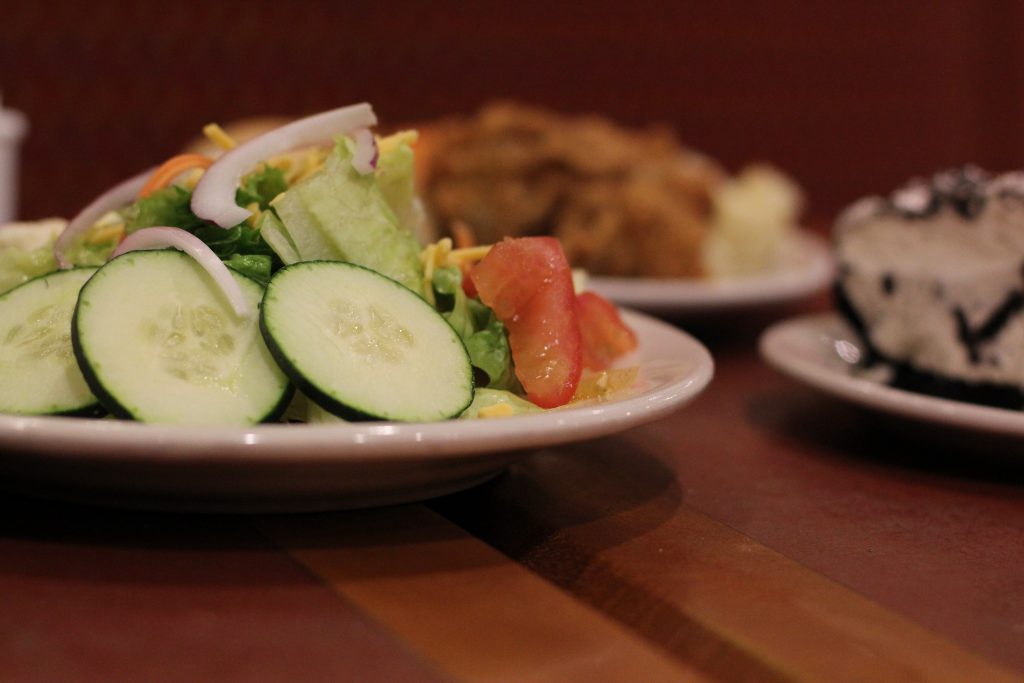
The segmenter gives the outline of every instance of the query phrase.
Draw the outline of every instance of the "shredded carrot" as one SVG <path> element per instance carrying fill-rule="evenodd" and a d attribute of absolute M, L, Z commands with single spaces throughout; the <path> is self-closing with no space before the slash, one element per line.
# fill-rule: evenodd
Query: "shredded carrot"
<path fill-rule="evenodd" d="M 140 191 L 139 196 L 146 197 L 154 192 L 167 186 L 177 177 L 186 171 L 195 168 L 207 168 L 214 162 L 211 158 L 198 154 L 182 154 L 169 159 L 156 170 Z"/>

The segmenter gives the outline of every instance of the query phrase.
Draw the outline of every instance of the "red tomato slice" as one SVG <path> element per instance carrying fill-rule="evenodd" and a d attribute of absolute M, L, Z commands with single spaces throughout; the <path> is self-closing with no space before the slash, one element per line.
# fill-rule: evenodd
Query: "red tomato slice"
<path fill-rule="evenodd" d="M 471 277 L 473 266 L 464 265 L 461 267 L 462 275 L 462 289 L 466 296 L 470 298 L 478 298 L 478 293 Z"/>
<path fill-rule="evenodd" d="M 482 300 L 507 327 L 516 374 L 531 401 L 540 407 L 549 408 L 564 405 L 574 396 L 582 371 L 582 345 L 570 267 L 558 240 L 546 237 L 530 237 L 505 240 L 495 245 L 471 272 L 472 283 Z"/>
<path fill-rule="evenodd" d="M 592 370 L 603 370 L 608 368 L 615 359 L 636 349 L 638 342 L 635 334 L 622 320 L 616 307 L 610 302 L 594 292 L 584 292 L 577 296 L 578 314 L 583 344 L 583 366 Z"/>
<path fill-rule="evenodd" d="M 549 284 L 568 285 L 571 291 L 571 270 L 558 240 L 551 237 L 527 237 L 523 238 L 507 238 L 493 246 L 488 253 L 471 273 L 472 281 L 479 293 L 486 289 L 488 299 L 481 297 L 482 301 L 490 307 L 503 322 L 514 315 L 539 291 Z"/>

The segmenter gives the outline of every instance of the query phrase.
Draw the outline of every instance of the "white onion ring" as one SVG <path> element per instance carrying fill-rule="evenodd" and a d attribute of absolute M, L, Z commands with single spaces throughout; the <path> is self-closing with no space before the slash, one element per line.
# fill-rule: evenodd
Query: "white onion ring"
<path fill-rule="evenodd" d="M 53 252 L 59 268 L 66 269 L 72 267 L 63 254 L 72 244 L 75 238 L 89 229 L 103 216 L 111 211 L 119 209 L 135 201 L 138 193 L 155 170 L 155 167 L 122 182 L 101 195 L 83 209 L 70 221 L 54 243 Z"/>
<path fill-rule="evenodd" d="M 173 248 L 183 252 L 194 259 L 212 278 L 225 295 L 238 317 L 249 317 L 250 308 L 239 285 L 221 259 L 201 240 L 192 234 L 180 228 L 162 226 L 141 229 L 131 234 L 120 243 L 111 256 L 113 258 L 129 251 Z"/>
<path fill-rule="evenodd" d="M 235 204 L 235 194 L 243 174 L 270 157 L 298 148 L 324 142 L 339 134 L 375 125 L 377 121 L 371 106 L 367 103 L 361 103 L 311 116 L 285 125 L 248 141 L 223 154 L 204 173 L 193 191 L 191 207 L 196 216 L 228 229 L 248 219 L 251 212 Z"/>
<path fill-rule="evenodd" d="M 378 150 L 375 137 L 369 128 L 361 128 L 353 132 L 353 138 L 356 144 L 351 163 L 354 169 L 361 175 L 368 175 L 375 171 L 378 159 Z"/>

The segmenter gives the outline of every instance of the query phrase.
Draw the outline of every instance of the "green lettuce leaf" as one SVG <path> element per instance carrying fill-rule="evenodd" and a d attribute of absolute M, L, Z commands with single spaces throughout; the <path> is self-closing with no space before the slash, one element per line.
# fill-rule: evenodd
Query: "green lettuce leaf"
<path fill-rule="evenodd" d="M 464 339 L 467 350 L 474 366 L 487 374 L 489 380 L 486 387 L 521 392 L 522 388 L 515 375 L 506 327 L 492 315 L 487 326 Z"/>
<path fill-rule="evenodd" d="M 421 207 L 415 199 L 414 172 L 414 153 L 409 144 L 402 142 L 381 152 L 377 164 L 377 182 L 386 201 L 404 228 L 416 235 L 420 224 L 424 217 Z"/>
<path fill-rule="evenodd" d="M 356 263 L 391 277 L 416 292 L 421 292 L 422 267 L 419 260 L 419 246 L 414 236 L 404 228 L 385 196 L 375 174 L 360 175 L 350 164 L 355 146 L 349 138 L 341 137 L 328 157 L 323 169 L 294 185 L 270 203 L 277 217 L 277 222 L 263 222 L 276 232 L 264 238 L 277 247 L 277 255 L 286 263 L 302 260 L 341 260 Z"/>
<path fill-rule="evenodd" d="M 270 256 L 259 254 L 245 254 L 235 253 L 225 260 L 226 265 L 243 274 L 246 275 L 259 282 L 265 287 L 269 284 L 273 265 L 273 261 Z"/>
<path fill-rule="evenodd" d="M 0 250 L 0 294 L 5 292 L 31 279 L 53 271 L 58 268 L 51 248 L 23 249 L 15 247 L 6 247 Z"/>
<path fill-rule="evenodd" d="M 168 226 L 181 228 L 190 232 L 203 241 L 218 257 L 232 265 L 242 264 L 239 270 L 246 272 L 262 272 L 264 262 L 268 259 L 273 269 L 280 266 L 274 251 L 263 239 L 259 230 L 243 223 L 228 229 L 224 229 L 198 218 L 191 210 L 191 190 L 178 186 L 170 186 L 138 200 L 124 211 L 126 232 L 131 233 L 142 228 L 158 226 Z M 264 166 L 261 170 L 249 175 L 236 194 L 239 204 L 256 202 L 265 205 L 286 186 L 283 174 L 274 167 Z M 254 269 L 243 257 L 259 256 L 262 258 L 251 261 L 260 265 Z M 76 260 L 77 263 L 93 262 Z"/>
<path fill-rule="evenodd" d="M 518 415 L 544 411 L 543 409 L 509 391 L 489 388 L 480 388 L 475 391 L 473 400 L 469 407 L 460 415 L 460 419 L 474 419 L 479 418 L 480 409 L 501 405 L 507 405 L 511 410 L 509 415 Z"/>
<path fill-rule="evenodd" d="M 192 232 L 209 225 L 193 213 L 190 206 L 191 191 L 179 186 L 170 186 L 154 192 L 147 197 L 141 198 L 125 210 L 125 231 L 129 234 L 145 227 L 163 226 L 178 227 Z"/>
<path fill-rule="evenodd" d="M 457 267 L 435 269 L 431 281 L 438 309 L 462 338 L 474 367 L 485 374 L 487 378 L 486 386 L 493 389 L 522 390 L 515 375 L 506 329 L 489 308 L 478 300 L 467 297 L 462 288 L 462 273 Z"/>
<path fill-rule="evenodd" d="M 107 261 L 117 245 L 115 241 L 99 243 L 89 243 L 80 239 L 65 250 L 64 256 L 68 261 L 76 266 L 101 266 Z"/>
<path fill-rule="evenodd" d="M 264 163 L 260 169 L 248 175 L 236 192 L 236 203 L 242 207 L 247 207 L 255 202 L 264 211 L 268 209 L 272 200 L 289 188 L 282 170 Z"/>
<path fill-rule="evenodd" d="M 0 294 L 28 280 L 58 269 L 52 250 L 53 244 L 66 225 L 66 221 L 59 219 L 49 219 L 41 221 L 6 224 L 0 231 Z"/>

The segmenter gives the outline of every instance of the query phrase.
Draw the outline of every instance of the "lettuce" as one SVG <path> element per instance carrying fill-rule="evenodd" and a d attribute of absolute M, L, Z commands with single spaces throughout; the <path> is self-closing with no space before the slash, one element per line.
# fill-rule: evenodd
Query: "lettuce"
<path fill-rule="evenodd" d="M 235 270 L 259 282 L 265 287 L 269 284 L 273 268 L 273 261 L 270 256 L 259 254 L 247 254 L 235 253 L 225 260 L 225 264 Z"/>
<path fill-rule="evenodd" d="M 189 231 L 204 242 L 220 258 L 237 269 L 260 280 L 267 280 L 261 275 L 268 266 L 272 270 L 281 265 L 275 259 L 275 253 L 260 235 L 260 231 L 243 223 L 226 230 L 198 218 L 191 210 L 191 190 L 178 186 L 170 186 L 138 200 L 124 211 L 126 234 L 146 227 L 165 226 L 177 227 Z M 278 169 L 265 165 L 262 169 L 248 176 L 236 194 L 236 201 L 241 205 L 256 203 L 266 207 L 285 185 L 284 175 Z M 76 263 L 87 262 L 76 259 Z"/>
<path fill-rule="evenodd" d="M 507 406 L 505 416 L 518 415 L 544 411 L 543 409 L 510 391 L 485 388 L 475 390 L 473 401 L 469 407 L 460 415 L 460 419 L 479 419 L 481 409 L 491 409 L 497 406 Z"/>
<path fill-rule="evenodd" d="M 57 269 L 52 249 L 54 242 L 67 224 L 61 219 L 48 219 L 42 221 L 6 224 L 0 228 L 0 293 L 5 292 L 29 280 Z"/>
<path fill-rule="evenodd" d="M 257 204 L 262 211 L 266 211 L 274 198 L 288 189 L 288 185 L 284 174 L 282 170 L 264 163 L 260 169 L 248 175 L 236 192 L 236 204 L 242 207 L 247 207 L 253 203 Z"/>
<path fill-rule="evenodd" d="M 125 231 L 129 234 L 143 228 L 158 226 L 168 226 L 181 228 L 191 232 L 208 224 L 193 213 L 191 209 L 191 191 L 179 186 L 169 186 L 138 200 L 124 211 Z"/>
<path fill-rule="evenodd" d="M 389 202 L 375 173 L 364 175 L 358 173 L 351 164 L 355 143 L 341 136 L 327 159 L 323 169 L 294 185 L 270 203 L 277 220 L 261 222 L 261 230 L 269 230 L 265 240 L 276 246 L 278 256 L 286 263 L 310 260 L 343 260 L 362 265 L 394 279 L 416 292 L 421 292 L 422 267 L 419 260 L 419 246 L 414 235 L 404 227 Z M 411 170 L 404 181 L 411 196 Z M 392 189 L 392 201 L 398 201 L 399 193 Z"/>
<path fill-rule="evenodd" d="M 462 339 L 467 349 L 473 366 L 487 376 L 486 386 L 493 389 L 522 390 L 515 376 L 506 328 L 488 307 L 479 301 L 466 296 L 462 288 L 462 273 L 457 267 L 435 269 L 432 275 L 432 283 L 438 308 Z"/>
<path fill-rule="evenodd" d="M 416 200 L 414 181 L 414 152 L 407 142 L 401 141 L 392 145 L 382 145 L 377 165 L 377 182 L 386 201 L 404 228 L 413 234 L 417 235 L 425 218 L 421 205 Z"/>
<path fill-rule="evenodd" d="M 101 266 L 107 261 L 117 245 L 116 241 L 109 241 L 97 243 L 86 242 L 80 239 L 66 249 L 64 255 L 68 262 L 77 266 Z"/>
<path fill-rule="evenodd" d="M 58 268 L 51 248 L 41 248 L 28 250 L 15 247 L 6 247 L 0 250 L 0 294 L 5 292 L 31 279 L 53 271 Z"/>

